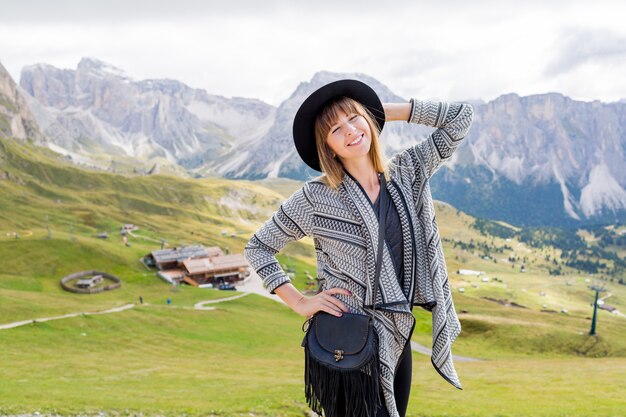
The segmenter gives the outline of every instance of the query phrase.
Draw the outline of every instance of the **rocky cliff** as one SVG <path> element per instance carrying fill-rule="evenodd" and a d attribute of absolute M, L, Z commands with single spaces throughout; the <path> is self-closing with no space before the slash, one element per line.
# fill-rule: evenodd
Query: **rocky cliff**
<path fill-rule="evenodd" d="M 17 86 L 5 68 L 0 63 L 0 135 L 24 140 L 28 140 L 40 145 L 46 144 L 45 138 L 38 126 L 36 121 Z"/>
<path fill-rule="evenodd" d="M 83 58 L 75 70 L 65 70 L 42 64 L 25 67 L 22 71 L 20 85 L 30 96 L 29 102 L 40 124 L 52 142 L 63 150 L 87 154 L 102 152 L 148 159 L 162 157 L 191 169 L 222 159 L 223 154 L 263 135 L 273 119 L 274 108 L 258 100 L 250 99 L 230 99 L 209 94 L 202 90 L 194 89 L 174 80 L 153 80 L 133 81 L 119 69 L 98 60 Z"/>

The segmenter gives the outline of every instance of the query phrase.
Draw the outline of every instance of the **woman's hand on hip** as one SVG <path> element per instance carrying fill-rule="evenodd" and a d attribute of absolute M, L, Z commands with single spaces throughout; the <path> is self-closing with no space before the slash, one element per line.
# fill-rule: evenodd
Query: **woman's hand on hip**
<path fill-rule="evenodd" d="M 307 317 L 311 316 L 319 311 L 324 311 L 335 316 L 340 317 L 343 312 L 349 312 L 347 306 L 333 294 L 342 294 L 350 296 L 353 294 L 350 291 L 339 288 L 330 288 L 310 297 L 304 296 L 291 308 L 300 315 Z"/>

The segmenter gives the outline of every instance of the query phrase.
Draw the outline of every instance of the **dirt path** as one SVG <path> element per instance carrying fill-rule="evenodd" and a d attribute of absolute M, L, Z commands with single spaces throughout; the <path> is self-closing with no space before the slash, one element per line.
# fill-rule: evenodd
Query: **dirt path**
<path fill-rule="evenodd" d="M 134 234 L 132 230 L 128 230 L 130 231 L 127 231 L 128 235 L 136 239 L 140 239 L 161 244 L 162 240 L 164 243 L 164 247 L 170 247 L 169 243 L 165 242 L 161 239 L 153 238 L 148 236 L 138 235 Z"/>
<path fill-rule="evenodd" d="M 107 314 L 111 313 L 120 312 L 134 307 L 134 304 L 126 304 L 126 305 L 102 311 L 92 312 L 88 312 L 72 313 L 60 316 L 39 318 L 35 319 L 21 321 L 0 325 L 0 330 L 13 328 L 29 324 L 36 322 L 43 322 L 62 319 L 84 315 L 90 315 Z"/>
<path fill-rule="evenodd" d="M 72 313 L 59 316 L 39 318 L 26 320 L 4 324 L 0 324 L 0 330 L 13 328 L 37 322 L 42 322 L 62 319 L 80 316 L 83 315 L 91 315 L 106 314 L 124 311 L 136 307 L 135 304 L 127 304 L 123 306 L 95 312 L 88 312 Z M 205 304 L 213 304 L 232 300 L 244 297 L 251 293 L 244 293 L 220 299 L 202 301 L 195 304 L 194 307 L 174 306 L 161 306 L 165 308 L 182 308 L 208 311 L 215 310 L 216 307 L 206 307 Z M 143 306 L 148 306 L 157 307 L 144 302 Z"/>
<path fill-rule="evenodd" d="M 216 308 L 214 307 L 205 307 L 206 304 L 212 304 L 238 299 L 246 296 L 250 294 L 251 293 L 242 293 L 244 294 L 240 294 L 230 297 L 229 297 L 213 300 L 208 300 L 199 302 L 194 305 L 194 309 L 203 310 L 212 310 Z"/>
<path fill-rule="evenodd" d="M 238 291 L 249 293 L 254 293 L 281 303 L 286 305 L 282 299 L 276 295 L 270 294 L 264 287 L 261 279 L 254 271 L 250 269 L 250 274 L 242 283 L 234 285 Z"/>

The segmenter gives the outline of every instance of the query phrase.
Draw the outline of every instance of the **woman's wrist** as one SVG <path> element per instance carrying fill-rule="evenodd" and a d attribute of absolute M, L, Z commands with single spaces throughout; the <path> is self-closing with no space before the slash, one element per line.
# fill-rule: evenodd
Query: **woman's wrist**
<path fill-rule="evenodd" d="M 302 295 L 301 296 L 296 302 L 292 308 L 293 308 L 297 307 L 300 303 L 305 297 L 306 296 Z"/>
<path fill-rule="evenodd" d="M 385 121 L 407 121 L 411 114 L 412 109 L 412 105 L 411 101 L 406 103 L 383 103 L 383 107 L 385 112 Z"/>
<path fill-rule="evenodd" d="M 289 282 L 276 288 L 275 292 L 293 311 L 298 306 L 305 297 L 302 293 L 301 293 Z"/>

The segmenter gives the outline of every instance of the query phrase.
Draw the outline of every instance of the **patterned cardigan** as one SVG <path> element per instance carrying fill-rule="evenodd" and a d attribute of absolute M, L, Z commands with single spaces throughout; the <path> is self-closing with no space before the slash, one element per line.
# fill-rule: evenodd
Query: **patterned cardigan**
<path fill-rule="evenodd" d="M 445 261 L 428 180 L 452 154 L 469 130 L 473 119 L 473 108 L 469 104 L 414 100 L 409 122 L 431 126 L 436 128 L 426 139 L 394 155 L 388 162 L 390 178 L 387 188 L 400 217 L 404 252 L 404 281 L 401 286 L 397 279 L 388 247 L 384 245 L 375 323 L 380 341 L 381 384 L 390 417 L 398 417 L 393 384 L 396 368 L 405 344 L 409 341 L 415 325 L 412 309 L 414 304 L 432 312 L 432 364 L 443 378 L 457 388 L 462 389 L 452 360 L 451 345 L 461 330 L 451 295 Z M 367 194 L 359 183 L 346 171 L 339 189 L 334 191 L 317 178 L 307 182 L 280 205 L 279 209 L 253 235 L 244 250 L 244 256 L 262 279 L 267 290 L 272 293 L 280 285 L 290 281 L 275 256 L 287 243 L 308 236 L 313 238 L 317 260 L 317 274 L 321 290 L 337 287 L 351 290 L 352 296 L 337 295 L 353 313 L 367 314 L 363 307 L 372 307 L 373 279 L 377 260 L 378 220 Z"/>

